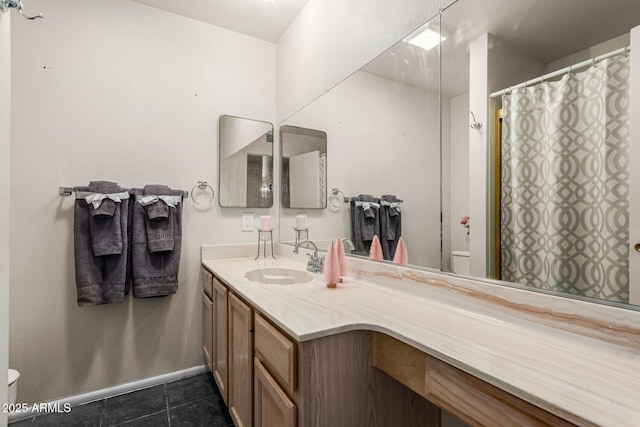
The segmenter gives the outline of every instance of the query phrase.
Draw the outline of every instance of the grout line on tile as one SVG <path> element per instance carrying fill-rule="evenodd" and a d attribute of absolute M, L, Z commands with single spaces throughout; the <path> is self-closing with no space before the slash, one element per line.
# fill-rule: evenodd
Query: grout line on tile
<path fill-rule="evenodd" d="M 165 410 L 161 411 L 159 411 L 152 413 L 151 413 L 135 418 L 129 419 L 115 425 L 113 426 L 115 427 L 125 425 L 133 425 L 135 424 L 130 424 L 134 421 L 140 421 L 155 415 L 159 414 L 164 411 L 167 411 Z"/>
<path fill-rule="evenodd" d="M 169 427 L 171 426 L 170 415 L 169 403 L 169 399 L 167 389 L 167 383 L 164 383 L 163 386 L 165 399 L 166 409 L 167 422 Z"/>
<path fill-rule="evenodd" d="M 100 420 L 99 427 L 102 427 L 103 423 L 103 421 L 107 405 L 107 398 L 104 398 L 103 401 L 103 405 L 102 412 L 100 416 Z"/>

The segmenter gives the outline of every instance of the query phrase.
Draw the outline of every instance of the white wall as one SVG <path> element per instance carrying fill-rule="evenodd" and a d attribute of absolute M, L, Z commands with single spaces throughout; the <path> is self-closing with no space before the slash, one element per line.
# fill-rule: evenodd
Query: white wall
<path fill-rule="evenodd" d="M 489 116 L 487 98 L 489 93 L 488 84 L 489 73 L 488 66 L 490 35 L 486 34 L 470 43 L 470 79 L 469 108 L 484 125 L 479 129 L 469 129 L 469 209 L 470 223 L 474 230 L 469 235 L 470 265 L 470 275 L 484 278 L 486 274 L 486 212 L 487 204 L 486 200 L 487 194 L 487 142 L 489 128 L 487 125 Z"/>
<path fill-rule="evenodd" d="M 545 69 L 545 73 L 549 73 L 578 63 L 610 52 L 617 49 L 630 45 L 630 33 L 626 33 L 612 39 L 575 53 L 546 64 Z"/>
<path fill-rule="evenodd" d="M 217 118 L 223 114 L 275 121 L 275 45 L 126 0 L 30 0 L 29 9 L 42 12 L 47 18 L 35 22 L 13 19 L 12 38 L 13 46 L 11 188 L 11 304 L 10 363 L 22 372 L 18 401 L 35 402 L 81 393 L 202 364 L 200 322 L 200 245 L 255 241 L 255 233 L 240 233 L 240 210 L 197 209 L 188 200 L 185 204 L 183 228 L 184 234 L 178 294 L 167 298 L 127 301 L 121 305 L 77 308 L 72 245 L 73 199 L 58 196 L 59 185 L 84 185 L 95 179 L 114 180 L 125 186 L 141 186 L 148 183 L 165 183 L 174 188 L 189 190 L 201 179 L 217 184 Z"/>
<path fill-rule="evenodd" d="M 226 124 L 219 130 L 220 140 L 225 141 L 224 145 L 219 148 L 219 155 L 221 159 L 225 159 L 246 148 L 259 139 L 267 140 L 263 136 L 272 129 L 272 124 L 253 120 L 238 120 L 237 118 L 227 119 Z"/>
<path fill-rule="evenodd" d="M 429 92 L 359 71 L 290 119 L 286 124 L 325 131 L 327 135 L 328 175 L 327 189 L 338 187 L 347 197 L 365 193 L 378 197 L 384 194 L 394 194 L 404 200 L 402 211 L 402 227 L 409 254 L 409 263 L 440 268 L 440 209 L 439 202 L 440 184 L 439 133 L 440 121 L 438 96 Z M 349 207 L 346 205 L 337 210 L 329 205 L 327 209 L 306 211 L 308 216 L 309 236 L 312 240 L 334 239 L 338 236 L 350 237 Z M 282 208 L 280 220 L 281 240 L 294 241 L 294 216 L 302 210 Z"/>
<path fill-rule="evenodd" d="M 288 117 L 374 58 L 418 27 L 436 15 L 439 9 L 452 4 L 455 0 L 398 0 L 394 1 L 378 0 L 309 0 L 309 2 L 279 41 L 277 50 L 278 66 L 277 80 L 278 84 L 278 122 Z"/>
<path fill-rule="evenodd" d="M 469 238 L 470 262 L 470 272 L 472 276 L 486 277 L 487 271 L 487 203 L 488 145 L 494 136 L 492 127 L 494 113 L 497 108 L 498 100 L 488 101 L 491 93 L 543 74 L 544 64 L 512 48 L 505 42 L 486 33 L 470 43 L 470 79 L 469 108 L 483 125 L 481 129 L 469 129 L 469 164 L 470 222 L 472 229 Z"/>
<path fill-rule="evenodd" d="M 440 152 L 440 177 L 441 187 L 440 191 L 441 227 L 441 262 L 440 269 L 447 271 L 450 270 L 450 255 L 452 248 L 452 244 L 451 237 L 449 232 L 453 218 L 451 218 L 451 208 L 452 198 L 455 197 L 452 193 L 452 183 L 450 178 L 452 167 L 452 157 L 451 140 L 452 134 L 450 125 L 452 118 L 452 108 L 450 98 L 441 97 L 441 142 L 439 150 Z M 435 203 L 434 199 L 431 203 Z"/>
<path fill-rule="evenodd" d="M 0 13 L 0 237 L 0 288 L 0 404 L 7 401 L 7 387 L 8 350 L 9 306 L 10 253 L 9 239 L 10 227 L 9 203 L 10 199 L 10 115 L 11 102 L 10 73 L 11 62 L 10 49 L 10 13 Z M 0 426 L 6 425 L 8 415 L 0 410 Z"/>
<path fill-rule="evenodd" d="M 451 243 L 450 247 L 451 251 L 469 251 L 469 238 L 465 229 L 460 223 L 461 217 L 469 215 L 469 124 L 470 120 L 469 107 L 469 94 L 464 94 L 450 100 L 450 120 L 448 124 L 450 128 L 450 141 L 449 145 L 450 155 L 450 171 L 449 175 L 450 185 L 450 209 L 449 213 L 450 227 L 446 230 Z M 450 252 L 445 252 L 445 258 L 450 258 Z"/>

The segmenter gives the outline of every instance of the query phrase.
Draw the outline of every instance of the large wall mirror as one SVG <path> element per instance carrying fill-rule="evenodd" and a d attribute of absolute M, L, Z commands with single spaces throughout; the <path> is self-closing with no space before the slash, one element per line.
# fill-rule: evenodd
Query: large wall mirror
<path fill-rule="evenodd" d="M 309 209 L 318 209 L 325 208 L 327 203 L 327 187 L 326 183 L 327 169 L 327 136 L 325 131 L 285 125 L 280 127 L 281 200 L 281 207 L 286 208 Z"/>
<path fill-rule="evenodd" d="M 640 143 L 638 136 L 630 132 L 630 106 L 639 105 L 640 91 L 631 92 L 640 85 L 640 70 L 631 70 L 631 59 L 640 49 L 640 4 L 637 0 L 595 1 L 458 0 L 442 14 L 442 79 L 443 117 L 450 117 L 443 124 L 443 265 L 445 270 L 561 294 L 625 304 L 640 304 L 640 275 L 633 272 L 633 229 L 640 226 L 629 214 L 640 197 L 633 178 L 638 162 L 632 161 L 631 142 Z M 471 110 L 483 127 L 471 130 Z M 459 223 L 468 216 L 468 228 Z M 464 256 L 466 262 L 456 264 Z"/>
<path fill-rule="evenodd" d="M 282 209 L 280 215 L 280 237 L 283 242 L 295 242 L 294 225 L 295 215 L 305 212 L 308 216 L 308 237 L 322 247 L 338 236 L 354 240 L 355 252 L 365 256 L 374 232 L 381 235 L 379 221 L 393 210 L 393 228 L 382 225 L 385 236 L 383 246 L 391 247 L 402 236 L 408 249 L 410 264 L 440 269 L 440 160 L 439 48 L 438 44 L 439 18 L 435 18 L 346 79 L 283 123 L 287 128 L 323 130 L 327 135 L 327 149 L 331 157 L 327 167 L 327 187 L 338 191 L 334 194 L 330 189 L 326 209 L 309 211 L 297 209 Z M 385 200 L 396 205 L 397 209 L 382 205 Z M 361 226 L 364 222 L 377 224 L 370 229 Z M 392 253 L 388 252 L 386 257 L 391 259 Z M 347 244 L 346 253 L 352 249 Z"/>
<path fill-rule="evenodd" d="M 258 208 L 270 208 L 273 204 L 273 125 L 267 122 L 226 115 L 222 115 L 219 120 L 219 202 L 221 207 Z"/>
<path fill-rule="evenodd" d="M 636 52 L 640 47 L 640 4 L 637 0 L 595 1 L 458 0 L 432 21 L 410 35 L 286 121 L 286 125 L 325 130 L 332 158 L 327 175 L 328 188 L 338 188 L 347 201 L 337 209 L 330 202 L 325 210 L 309 214 L 309 236 L 314 242 L 352 236 L 351 202 L 362 196 L 396 195 L 402 201 L 402 235 L 409 247 L 409 263 L 511 286 L 633 308 L 640 303 L 640 264 L 633 244 L 640 242 L 640 197 L 634 167 L 640 164 L 640 132 L 630 118 L 640 113 L 640 72 Z M 292 226 L 297 210 L 281 211 L 281 241 L 294 241 Z M 431 37 L 432 47 L 417 47 L 418 40 Z"/>

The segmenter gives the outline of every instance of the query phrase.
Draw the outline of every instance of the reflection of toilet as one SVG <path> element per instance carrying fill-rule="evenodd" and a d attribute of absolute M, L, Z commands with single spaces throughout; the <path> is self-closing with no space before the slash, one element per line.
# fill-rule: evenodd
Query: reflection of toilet
<path fill-rule="evenodd" d="M 12 404 L 16 402 L 17 388 L 17 381 L 20 375 L 19 372 L 13 369 L 8 369 L 8 404 Z"/>
<path fill-rule="evenodd" d="M 470 275 L 470 253 L 467 251 L 452 251 L 452 269 L 454 273 L 465 275 Z"/>

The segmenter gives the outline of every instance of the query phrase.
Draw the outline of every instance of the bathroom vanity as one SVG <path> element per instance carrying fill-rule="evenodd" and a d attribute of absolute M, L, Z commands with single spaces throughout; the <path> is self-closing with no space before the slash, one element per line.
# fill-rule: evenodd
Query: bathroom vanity
<path fill-rule="evenodd" d="M 311 282 L 288 285 L 256 283 L 245 278 L 246 271 L 274 267 L 304 270 L 304 257 L 254 260 L 250 257 L 207 259 L 203 254 L 203 350 L 214 377 L 237 426 L 313 426 L 346 425 L 440 426 L 440 407 L 471 425 L 635 425 L 640 419 L 638 380 L 638 330 L 627 326 L 624 330 L 609 322 L 608 331 L 598 330 L 599 320 L 586 321 L 584 307 L 576 307 L 572 318 L 557 315 L 553 300 L 535 310 L 534 299 L 553 297 L 488 285 L 468 287 L 468 281 L 441 274 L 349 259 L 349 274 L 337 289 L 326 289 L 319 274 Z M 519 303 L 514 303 L 514 292 L 521 292 Z"/>

